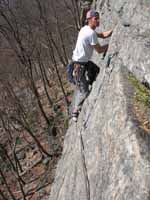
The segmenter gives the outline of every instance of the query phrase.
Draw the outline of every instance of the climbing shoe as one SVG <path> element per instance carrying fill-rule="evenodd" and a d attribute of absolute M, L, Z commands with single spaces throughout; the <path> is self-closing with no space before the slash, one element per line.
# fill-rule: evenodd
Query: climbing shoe
<path fill-rule="evenodd" d="M 79 113 L 77 112 L 73 112 L 72 114 L 72 118 L 74 122 L 77 122 L 78 117 Z"/>

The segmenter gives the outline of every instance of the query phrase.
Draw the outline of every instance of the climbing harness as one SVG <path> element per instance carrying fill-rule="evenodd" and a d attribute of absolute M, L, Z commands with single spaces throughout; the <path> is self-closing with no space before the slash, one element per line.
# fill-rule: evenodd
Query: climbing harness
<path fill-rule="evenodd" d="M 75 84 L 74 77 L 73 77 L 74 63 L 72 62 L 68 64 L 66 68 L 67 76 L 68 81 L 69 79 L 69 82 Z"/>

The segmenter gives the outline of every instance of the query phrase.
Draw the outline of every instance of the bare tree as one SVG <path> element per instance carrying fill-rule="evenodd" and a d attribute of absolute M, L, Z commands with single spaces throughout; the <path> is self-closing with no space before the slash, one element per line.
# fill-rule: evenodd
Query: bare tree
<path fill-rule="evenodd" d="M 2 96 L 0 99 L 0 124 L 4 131 L 6 137 L 3 143 L 7 146 L 2 150 L 5 155 L 5 159 L 0 158 L 11 166 L 12 173 L 24 200 L 30 192 L 24 193 L 24 187 L 25 181 L 21 176 L 22 166 L 17 157 L 16 151 L 17 147 L 17 138 L 23 140 L 22 136 L 22 132 L 29 136 L 43 156 L 48 156 L 51 158 L 58 153 L 57 152 L 51 153 L 45 148 L 40 140 L 36 135 L 36 130 L 34 130 L 42 127 L 42 132 L 46 133 L 44 139 L 49 141 L 50 149 L 52 149 L 53 137 L 54 139 L 55 125 L 59 126 L 58 116 L 60 111 L 57 109 L 58 99 L 54 98 L 55 88 L 59 88 L 59 97 L 64 98 L 65 110 L 68 110 L 69 104 L 67 93 L 64 83 L 64 77 L 65 67 L 68 62 L 72 46 L 74 43 L 75 31 L 80 28 L 79 10 L 78 1 L 73 0 L 55 1 L 47 0 L 43 2 L 36 0 L 17 0 L 13 1 L 5 0 L 0 0 L 0 40 L 3 41 L 0 45 L 1 57 L 3 56 L 3 60 L 0 64 L 0 88 Z M 16 198 L 11 189 L 8 178 L 1 167 L 0 175 L 5 185 L 5 192 L 0 190 L 0 194 L 3 199 L 9 199 L 5 193 L 7 191 L 11 199 L 15 200 Z M 39 82 L 41 87 L 43 92 L 40 91 Z M 46 98 L 46 106 L 45 106 L 44 102 Z M 9 56 L 5 55 L 9 52 Z M 46 107 L 48 105 L 48 110 Z M 44 122 L 39 122 L 40 120 Z"/>

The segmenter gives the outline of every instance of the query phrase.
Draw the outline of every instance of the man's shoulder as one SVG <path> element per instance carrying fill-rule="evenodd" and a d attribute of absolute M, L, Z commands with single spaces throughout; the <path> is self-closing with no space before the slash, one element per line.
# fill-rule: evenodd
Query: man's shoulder
<path fill-rule="evenodd" d="M 95 34 L 95 31 L 91 29 L 88 25 L 85 25 L 85 26 L 81 28 L 81 32 L 84 32 L 90 35 Z"/>

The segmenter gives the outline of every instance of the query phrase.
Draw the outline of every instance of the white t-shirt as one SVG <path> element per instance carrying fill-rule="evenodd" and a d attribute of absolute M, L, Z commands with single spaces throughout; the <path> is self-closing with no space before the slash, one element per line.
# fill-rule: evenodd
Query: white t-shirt
<path fill-rule="evenodd" d="M 78 37 L 75 49 L 73 52 L 72 60 L 74 61 L 83 62 L 88 62 L 91 57 L 93 52 L 93 48 L 92 45 L 94 45 L 98 44 L 98 40 L 96 32 L 87 25 L 83 27 L 82 27 L 78 35 Z"/>

